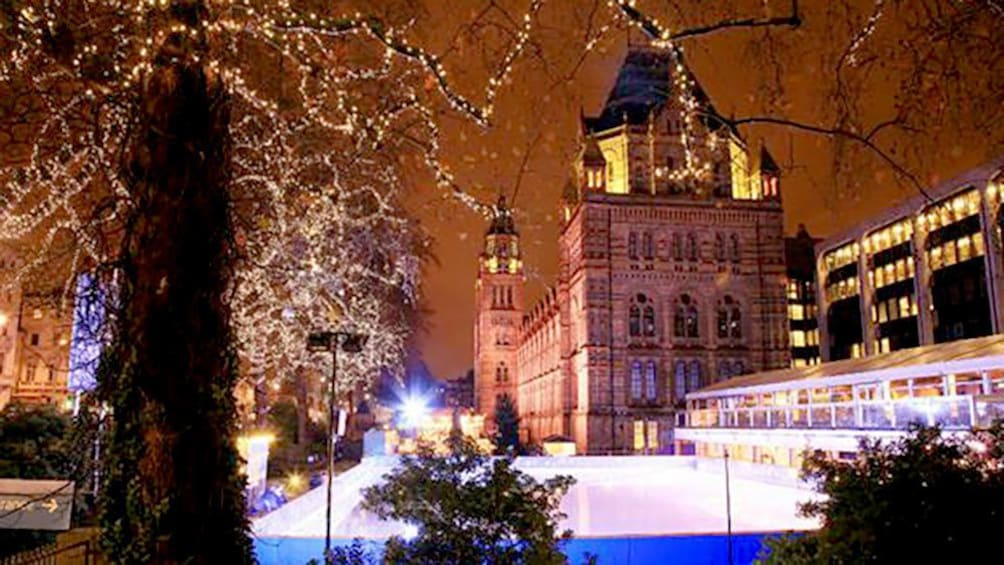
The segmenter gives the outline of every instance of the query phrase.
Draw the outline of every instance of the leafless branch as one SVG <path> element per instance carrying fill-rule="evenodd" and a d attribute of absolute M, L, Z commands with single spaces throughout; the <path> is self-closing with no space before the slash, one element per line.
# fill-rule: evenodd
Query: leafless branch
<path fill-rule="evenodd" d="M 621 13 L 631 21 L 637 24 L 644 33 L 654 40 L 672 41 L 706 35 L 722 31 L 740 28 L 774 27 L 779 26 L 797 27 L 801 24 L 797 0 L 792 0 L 791 12 L 787 16 L 760 18 L 743 18 L 723 19 L 708 25 L 687 28 L 676 32 L 671 32 L 662 26 L 654 19 L 647 16 L 632 6 L 622 2 L 617 4 Z"/>

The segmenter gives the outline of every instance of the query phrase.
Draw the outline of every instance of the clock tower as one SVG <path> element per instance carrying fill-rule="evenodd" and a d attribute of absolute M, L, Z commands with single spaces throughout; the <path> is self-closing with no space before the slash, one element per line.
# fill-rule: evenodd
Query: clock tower
<path fill-rule="evenodd" d="M 475 391 L 477 410 L 486 417 L 489 427 L 493 429 L 496 404 L 506 394 L 515 406 L 517 386 L 517 353 L 520 325 L 523 315 L 524 272 L 518 232 L 504 197 L 500 196 L 484 239 L 484 247 L 479 259 L 479 268 L 476 289 L 475 349 L 474 353 Z"/>

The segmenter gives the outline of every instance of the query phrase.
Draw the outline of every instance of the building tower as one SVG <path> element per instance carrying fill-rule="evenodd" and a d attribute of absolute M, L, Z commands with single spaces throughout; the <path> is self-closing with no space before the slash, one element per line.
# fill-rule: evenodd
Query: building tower
<path fill-rule="evenodd" d="M 511 212 L 502 195 L 499 200 L 493 211 L 493 218 L 485 236 L 484 248 L 479 260 L 479 269 L 476 287 L 475 349 L 474 354 L 475 376 L 474 381 L 476 407 L 486 418 L 492 428 L 496 404 L 502 395 L 507 395 L 516 404 L 518 331 L 523 314 L 523 295 L 524 275 L 519 239 Z"/>

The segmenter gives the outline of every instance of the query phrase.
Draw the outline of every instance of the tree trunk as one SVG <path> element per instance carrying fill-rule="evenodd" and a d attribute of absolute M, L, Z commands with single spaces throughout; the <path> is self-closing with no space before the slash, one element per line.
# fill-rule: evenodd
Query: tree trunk
<path fill-rule="evenodd" d="M 229 102 L 222 86 L 197 64 L 162 62 L 145 86 L 135 142 L 126 173 L 137 208 L 125 231 L 122 248 L 116 342 L 102 363 L 100 393 L 112 407 L 114 419 L 105 462 L 106 481 L 101 515 L 105 548 L 111 559 L 120 562 L 147 562 L 154 558 L 187 563 L 243 563 L 251 561 L 242 479 L 235 444 L 236 414 L 234 394 L 237 366 L 229 324 L 229 308 L 225 298 L 231 279 L 233 256 L 228 211 L 228 189 L 230 169 Z"/>

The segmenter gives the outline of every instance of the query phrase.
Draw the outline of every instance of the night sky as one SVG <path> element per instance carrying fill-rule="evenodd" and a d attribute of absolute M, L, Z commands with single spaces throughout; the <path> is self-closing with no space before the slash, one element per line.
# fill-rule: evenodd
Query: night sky
<path fill-rule="evenodd" d="M 516 63 L 510 82 L 501 89 L 492 126 L 483 129 L 457 116 L 444 113 L 444 160 L 467 191 L 483 202 L 493 202 L 501 191 L 511 198 L 518 184 L 515 206 L 527 271 L 527 300 L 532 303 L 556 278 L 559 200 L 575 152 L 580 108 L 588 115 L 598 114 L 630 41 L 624 27 L 611 29 L 580 64 L 586 34 L 611 20 L 603 1 L 594 12 L 591 0 L 545 4 L 529 55 Z M 832 126 L 839 115 L 830 95 L 837 85 L 836 65 L 872 14 L 874 1 L 826 2 L 815 0 L 801 3 L 802 24 L 798 29 L 780 28 L 722 32 L 683 42 L 687 61 L 719 112 L 727 116 L 779 116 L 817 125 Z M 1000 85 L 1000 78 L 986 79 L 962 95 L 936 82 L 904 90 L 900 85 L 914 55 L 927 49 L 951 51 L 955 46 L 905 47 L 900 40 L 917 37 L 910 16 L 901 9 L 884 13 L 856 52 L 858 64 L 846 64 L 841 76 L 859 104 L 849 110 L 862 132 L 897 115 L 895 103 L 928 87 L 922 98 L 934 106 L 907 113 L 915 132 L 891 127 L 874 137 L 877 144 L 894 155 L 924 185 L 948 178 L 1004 150 L 1004 124 L 999 118 L 983 123 L 977 110 Z M 804 223 L 813 236 L 828 236 L 919 192 L 911 182 L 898 176 L 874 154 L 852 145 L 844 158 L 834 159 L 838 148 L 828 137 L 767 125 L 744 127 L 741 132 L 749 143 L 764 140 L 784 170 L 782 184 L 787 233 Z M 427 328 L 416 337 L 415 348 L 437 377 L 454 378 L 472 366 L 473 300 L 478 258 L 486 221 L 427 182 L 415 182 L 406 202 L 433 238 L 435 259 L 425 270 L 423 289 Z M 496 45 L 508 18 L 498 10 L 490 10 L 479 27 L 461 27 L 476 18 L 485 3 L 471 2 L 468 11 L 428 9 L 417 26 L 434 22 L 425 41 L 441 48 L 448 70 L 473 97 L 497 54 L 484 46 Z M 653 10 L 663 20 L 689 25 L 713 22 L 725 15 L 763 15 L 760 2 L 730 1 L 672 13 L 658 11 L 666 2 L 639 2 L 640 7 Z M 980 78 L 988 70 L 1002 76 L 1002 62 L 963 61 L 963 71 Z M 513 18 L 521 18 L 526 2 L 500 2 Z M 774 16 L 786 10 L 789 2 L 770 2 Z M 999 31 L 986 31 L 1001 51 Z"/>

